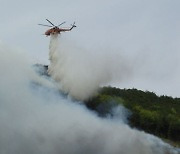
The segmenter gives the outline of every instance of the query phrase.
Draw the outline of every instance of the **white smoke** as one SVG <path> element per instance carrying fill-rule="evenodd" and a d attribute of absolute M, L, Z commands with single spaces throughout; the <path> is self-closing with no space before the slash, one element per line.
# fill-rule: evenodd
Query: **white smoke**
<path fill-rule="evenodd" d="M 132 129 L 124 123 L 111 120 L 98 118 L 95 114 L 87 110 L 81 103 L 73 102 L 62 95 L 58 91 L 51 80 L 37 75 L 28 61 L 28 57 L 24 56 L 24 54 L 8 50 L 10 49 L 4 49 L 1 45 L 0 50 L 1 55 L 0 58 L 0 68 L 1 72 L 0 81 L 0 153 L 3 154 L 120 154 L 163 154 L 167 152 L 172 153 L 178 153 L 177 151 L 157 138 L 139 131 Z"/>
<path fill-rule="evenodd" d="M 50 49 L 49 56 L 50 60 L 50 64 L 48 72 L 59 84 L 59 88 L 70 95 L 72 97 L 78 100 L 85 100 L 94 95 L 100 86 L 106 84 L 114 78 L 119 80 L 125 75 L 129 72 L 128 67 L 123 64 L 123 60 L 120 56 L 110 54 L 106 52 L 98 51 L 91 51 L 91 53 L 78 47 L 73 43 L 62 38 L 57 35 L 52 35 L 49 48 Z"/>

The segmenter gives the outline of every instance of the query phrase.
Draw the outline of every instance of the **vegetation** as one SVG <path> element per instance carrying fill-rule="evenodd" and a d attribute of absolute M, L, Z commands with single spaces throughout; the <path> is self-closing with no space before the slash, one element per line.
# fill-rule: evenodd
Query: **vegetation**
<path fill-rule="evenodd" d="M 86 102 L 88 108 L 98 111 L 99 107 L 103 104 L 106 104 L 106 108 L 104 112 L 108 112 L 108 106 L 107 104 L 111 103 L 122 104 L 133 113 L 131 115 L 129 118 L 129 122 L 132 127 L 136 127 L 137 128 L 142 129 L 147 132 L 158 136 L 162 138 L 168 139 L 176 142 L 180 142 L 180 98 L 174 98 L 167 96 L 158 96 L 154 93 L 148 91 L 144 92 L 140 90 L 134 89 L 123 89 L 108 87 L 103 87 L 97 96 Z"/>

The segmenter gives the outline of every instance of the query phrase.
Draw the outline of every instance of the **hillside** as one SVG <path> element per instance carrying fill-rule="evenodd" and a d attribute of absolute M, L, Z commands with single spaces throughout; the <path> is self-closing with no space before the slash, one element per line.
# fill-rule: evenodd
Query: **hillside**
<path fill-rule="evenodd" d="M 180 147 L 180 98 L 173 98 L 169 96 L 157 96 L 155 93 L 147 91 L 143 91 L 135 89 L 121 89 L 113 87 L 102 87 L 96 96 L 85 102 L 86 106 L 91 110 L 93 110 L 97 112 L 99 116 L 104 117 L 107 115 L 111 115 L 111 111 L 113 107 L 118 105 L 122 105 L 128 109 L 131 113 L 127 120 L 129 124 L 132 128 L 136 128 L 155 135 L 176 146 Z M 36 70 L 39 74 L 44 76 L 48 76 L 47 71 L 48 66 L 44 66 L 42 65 L 36 64 Z"/>
<path fill-rule="evenodd" d="M 122 89 L 111 87 L 106 87 L 102 88 L 97 96 L 86 102 L 88 108 L 89 108 L 98 112 L 100 116 L 104 116 L 110 112 L 112 106 L 119 104 L 123 104 L 125 107 L 131 111 L 131 116 L 129 116 L 129 123 L 131 126 L 155 135 L 159 136 L 159 137 L 173 141 L 179 146 L 180 140 L 180 98 L 174 98 L 167 96 L 157 96 L 155 93 L 147 91 L 145 92 L 140 90 L 134 89 Z M 100 105 L 101 106 L 101 110 L 99 110 Z M 102 110 L 102 106 L 104 106 L 104 109 Z"/>

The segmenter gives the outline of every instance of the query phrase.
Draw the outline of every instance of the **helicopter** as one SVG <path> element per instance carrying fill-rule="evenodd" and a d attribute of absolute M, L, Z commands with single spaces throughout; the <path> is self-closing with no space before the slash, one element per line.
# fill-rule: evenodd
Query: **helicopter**
<path fill-rule="evenodd" d="M 52 34 L 52 35 L 59 34 L 62 32 L 71 31 L 75 26 L 76 28 L 75 21 L 73 24 L 72 23 L 70 28 L 59 28 L 60 26 L 66 23 L 67 22 L 63 22 L 57 26 L 54 25 L 50 20 L 46 19 L 51 25 L 39 24 L 38 25 L 49 27 L 53 27 L 49 29 L 44 33 L 44 35 L 49 36 Z"/>

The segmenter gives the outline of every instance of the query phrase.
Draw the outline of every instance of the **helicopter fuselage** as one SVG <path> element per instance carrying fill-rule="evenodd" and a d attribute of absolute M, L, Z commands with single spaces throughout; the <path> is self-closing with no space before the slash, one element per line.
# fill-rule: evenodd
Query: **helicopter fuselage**
<path fill-rule="evenodd" d="M 47 30 L 45 33 L 46 36 L 50 36 L 52 34 L 60 34 L 60 30 L 61 32 L 60 28 L 56 27 L 54 27 L 52 28 Z"/>
<path fill-rule="evenodd" d="M 53 28 L 47 30 L 45 33 L 46 36 L 51 36 L 49 35 L 53 34 L 51 35 L 60 34 L 60 32 L 71 31 L 72 29 L 73 28 L 65 29 L 57 27 L 53 27 Z"/>

